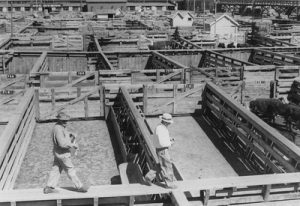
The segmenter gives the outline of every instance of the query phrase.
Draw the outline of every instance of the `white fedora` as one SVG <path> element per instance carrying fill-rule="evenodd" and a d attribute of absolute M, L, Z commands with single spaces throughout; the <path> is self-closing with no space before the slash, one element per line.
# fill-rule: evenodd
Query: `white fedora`
<path fill-rule="evenodd" d="M 168 123 L 173 123 L 172 115 L 168 113 L 164 113 L 163 115 L 159 116 L 160 120 Z"/>

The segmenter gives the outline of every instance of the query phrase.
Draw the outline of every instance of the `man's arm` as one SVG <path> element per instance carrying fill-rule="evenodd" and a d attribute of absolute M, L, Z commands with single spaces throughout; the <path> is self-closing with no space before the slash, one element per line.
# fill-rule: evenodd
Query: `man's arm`
<path fill-rule="evenodd" d="M 72 144 L 70 138 L 65 138 L 63 130 L 63 128 L 57 127 L 54 128 L 54 133 L 58 146 L 65 149 L 68 149 L 74 146 L 73 142 Z"/>

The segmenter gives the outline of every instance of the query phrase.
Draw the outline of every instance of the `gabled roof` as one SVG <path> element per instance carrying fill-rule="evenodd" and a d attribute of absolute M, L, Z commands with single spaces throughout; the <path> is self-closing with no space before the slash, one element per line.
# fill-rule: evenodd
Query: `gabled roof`
<path fill-rule="evenodd" d="M 190 12 L 184 11 L 179 11 L 181 12 L 177 12 L 170 16 L 171 19 L 173 19 L 177 16 L 179 16 L 182 20 L 184 17 L 184 16 L 188 15 L 192 18 L 194 18 L 194 17 Z"/>
<path fill-rule="evenodd" d="M 216 21 L 217 23 L 219 21 L 224 18 L 225 18 L 232 22 L 234 25 L 239 26 L 239 23 L 230 16 L 226 14 L 222 14 L 222 15 L 218 17 L 218 15 L 216 20 L 214 18 L 210 19 L 208 19 L 207 18 L 206 23 L 210 24 L 210 26 L 214 25 Z"/>

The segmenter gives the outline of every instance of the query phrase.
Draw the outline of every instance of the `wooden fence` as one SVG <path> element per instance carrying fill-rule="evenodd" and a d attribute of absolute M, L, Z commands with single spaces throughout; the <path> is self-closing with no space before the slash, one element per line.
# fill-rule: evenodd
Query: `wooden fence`
<path fill-rule="evenodd" d="M 7 125 L 4 131 L 0 137 L 1 142 L 0 147 L 0 161 L 1 165 L 0 170 L 0 190 L 5 190 L 12 189 L 16 180 L 19 171 L 29 143 L 32 135 L 35 124 L 34 93 L 33 89 L 28 89 L 24 95 L 23 101 L 19 104 L 19 110 L 16 115 L 12 116 Z"/>
<path fill-rule="evenodd" d="M 249 58 L 249 62 L 250 62 L 261 65 L 272 65 L 291 66 L 295 65 L 293 66 L 299 65 L 300 61 L 300 58 L 290 55 L 283 54 L 278 52 L 275 52 L 267 50 L 257 49 L 253 49 Z"/>
<path fill-rule="evenodd" d="M 67 36 L 53 36 L 52 43 L 52 50 L 60 50 L 71 51 L 69 50 L 76 51 L 83 51 L 83 37 L 80 35 L 69 35 Z"/>
<path fill-rule="evenodd" d="M 293 143 L 287 139 L 276 130 L 268 125 L 255 115 L 234 101 L 218 87 L 211 83 L 207 83 L 202 98 L 204 113 L 210 120 L 210 122 L 221 134 L 227 146 L 245 159 L 249 167 L 262 174 L 271 173 L 294 172 L 299 171 L 300 149 Z"/>
<path fill-rule="evenodd" d="M 76 87 L 71 88 L 67 87 L 46 89 L 46 88 L 35 89 L 35 101 L 36 119 L 40 121 L 48 120 L 54 117 L 58 112 L 62 110 L 66 110 L 66 113 L 70 113 L 71 118 L 78 118 L 105 117 L 105 98 L 104 89 L 101 85 L 97 87 L 87 88 Z M 79 105 L 78 102 L 82 102 L 83 100 L 83 105 Z"/>
<path fill-rule="evenodd" d="M 254 66 L 255 64 L 237 59 L 214 51 L 209 50 L 205 50 L 203 54 L 199 63 L 198 67 L 229 67 L 227 66 L 234 67 L 238 67 L 246 65 L 249 66 L 253 65 Z"/>
<path fill-rule="evenodd" d="M 274 88 L 274 96 L 277 98 L 283 97 L 287 97 L 291 90 L 291 86 L 292 86 L 294 80 L 300 76 L 300 70 L 299 66 L 286 66 L 282 67 L 277 67 L 276 70 L 276 74 L 275 78 L 276 84 Z"/>

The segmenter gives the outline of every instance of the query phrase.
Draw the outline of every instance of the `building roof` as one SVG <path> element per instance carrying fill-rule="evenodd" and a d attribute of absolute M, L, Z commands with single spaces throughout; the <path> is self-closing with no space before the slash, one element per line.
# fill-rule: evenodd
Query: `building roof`
<path fill-rule="evenodd" d="M 173 19 L 177 16 L 180 16 L 182 20 L 184 17 L 184 16 L 188 15 L 192 18 L 194 19 L 194 17 L 190 12 L 186 11 L 179 11 L 181 12 L 177 12 L 170 16 L 171 19 Z"/>
<path fill-rule="evenodd" d="M 174 6 L 174 5 L 170 3 L 166 3 L 158 2 L 157 3 L 151 2 L 127 2 L 126 6 Z"/>
<path fill-rule="evenodd" d="M 226 14 L 221 14 L 221 15 L 219 14 L 218 16 L 218 13 L 215 21 L 215 18 L 210 18 L 205 20 L 206 25 L 207 24 L 210 24 L 210 26 L 214 25 L 215 23 L 216 22 L 220 21 L 221 19 L 225 18 L 232 22 L 234 25 L 239 26 L 239 23 L 230 16 Z"/>

